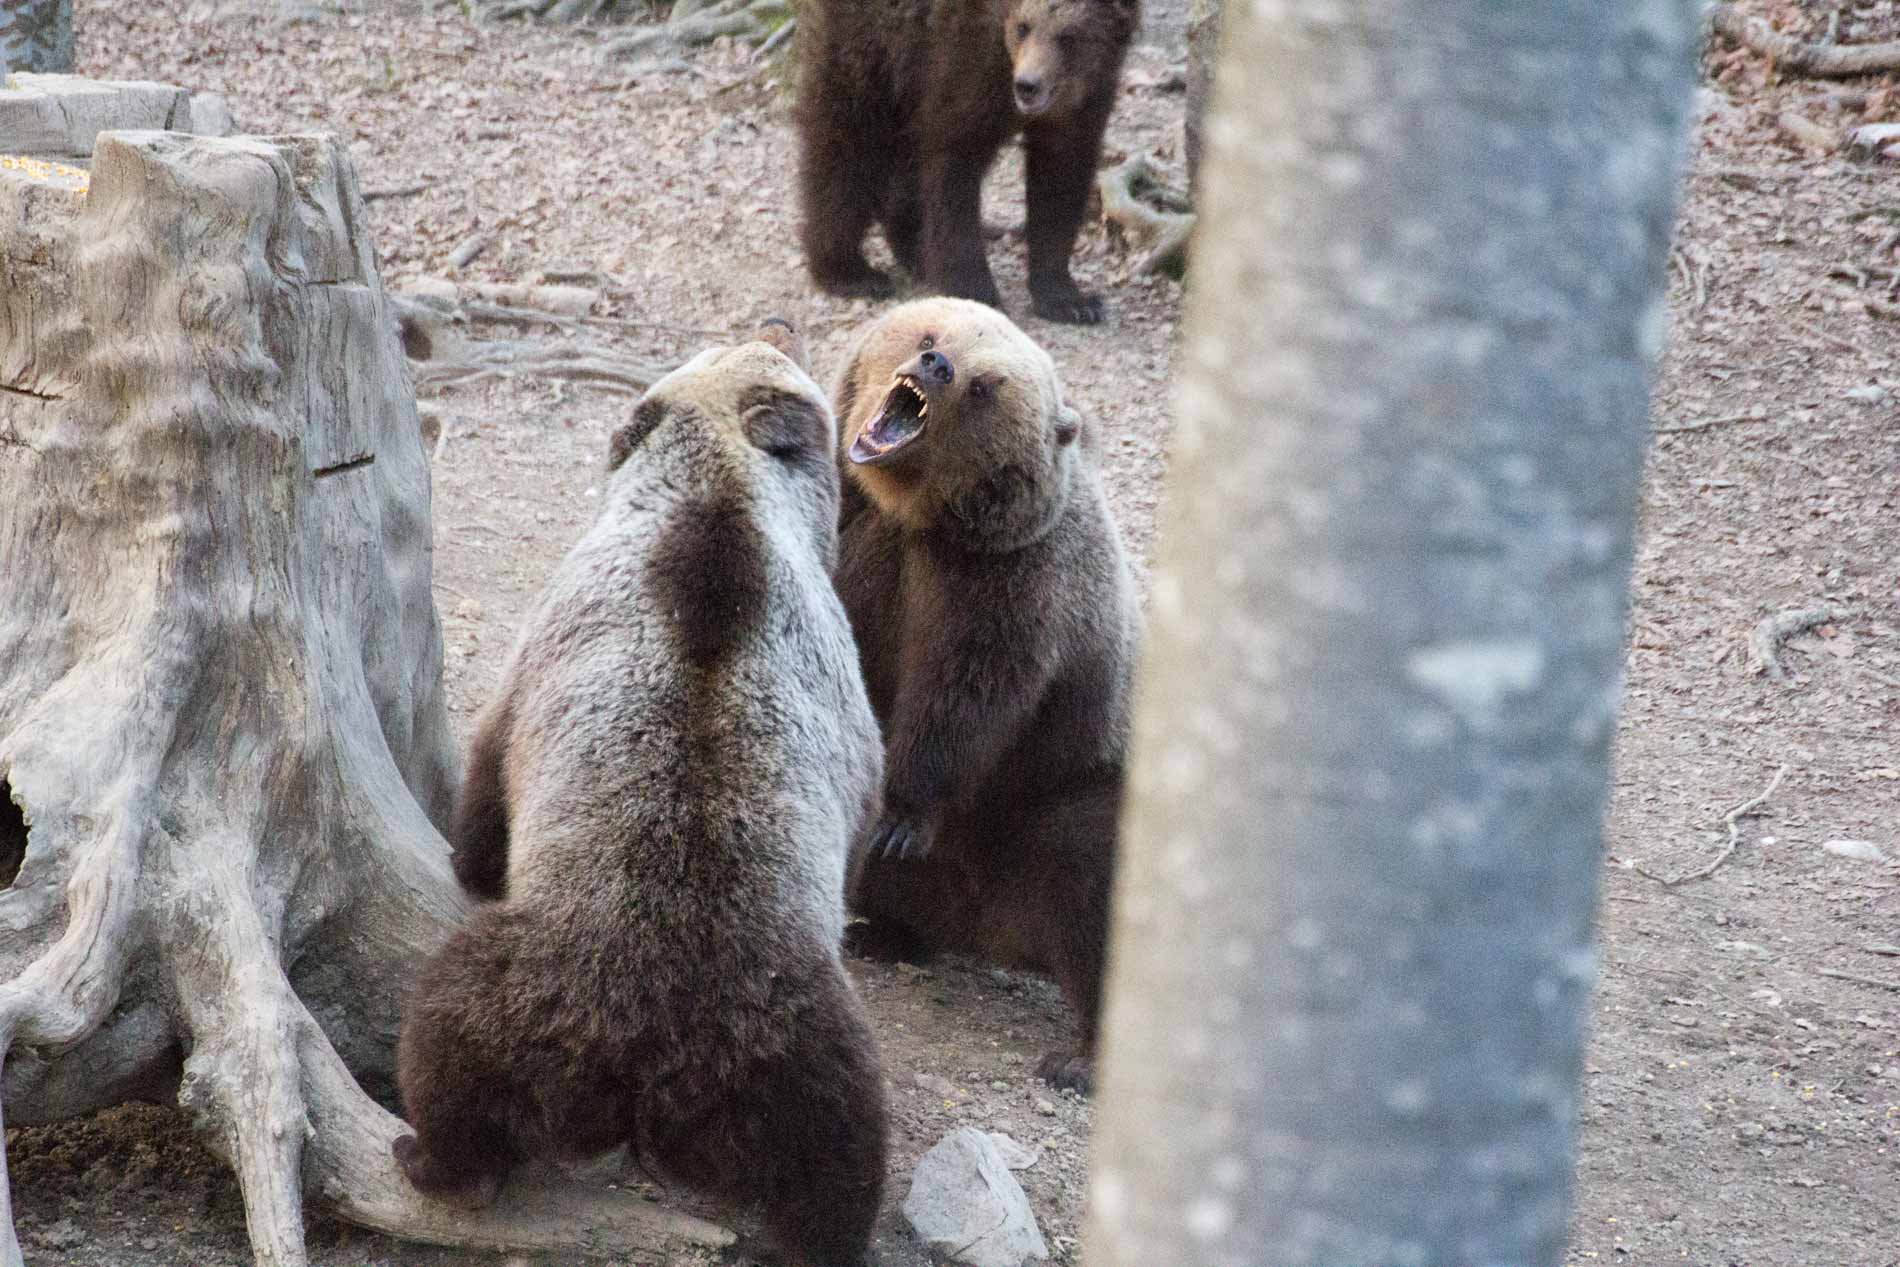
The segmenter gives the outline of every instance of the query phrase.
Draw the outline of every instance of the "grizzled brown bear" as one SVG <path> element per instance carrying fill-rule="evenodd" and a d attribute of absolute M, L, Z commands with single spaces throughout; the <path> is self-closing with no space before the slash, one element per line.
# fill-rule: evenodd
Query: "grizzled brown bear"
<path fill-rule="evenodd" d="M 1002 314 L 968 301 L 936 297 L 899 306 L 864 330 L 833 393 L 847 480 L 837 578 L 886 745 L 884 817 L 860 846 L 849 899 L 867 921 L 853 935 L 865 952 L 914 959 L 942 948 L 1053 976 L 1080 1017 L 1081 1043 L 1044 1059 L 1041 1073 L 1057 1084 L 1088 1086 L 1104 965 L 1138 612 L 1121 542 L 1100 482 L 1098 437 L 1063 400 L 1052 359 Z"/>
<path fill-rule="evenodd" d="M 779 329 L 758 342 L 707 351 L 652 387 L 610 446 L 611 471 L 598 520 L 562 562 L 529 619 L 497 697 L 481 717 L 456 827 L 457 871 L 492 896 L 425 966 L 407 1009 L 398 1052 L 398 1083 L 413 1132 L 394 1147 L 405 1174 L 422 1192 L 472 1208 L 491 1202 L 517 1162 L 532 1157 L 583 1158 L 624 1144 L 659 1173 L 736 1205 L 762 1205 L 767 1234 L 807 1267 L 859 1265 L 878 1209 L 885 1168 L 886 1109 L 881 1071 L 864 1012 L 840 961 L 848 851 L 877 806 L 882 752 L 844 612 L 831 584 L 840 497 L 834 419 Z"/>
<path fill-rule="evenodd" d="M 1049 320 L 1093 324 L 1104 319 L 1104 302 L 1076 285 L 1069 269 L 1129 42 L 1139 23 L 1139 0 L 815 0 L 801 12 L 798 107 L 804 246 L 815 283 L 833 294 L 881 296 L 892 292 L 892 281 L 865 261 L 861 243 L 871 225 L 881 223 L 898 264 L 934 291 L 1001 306 L 987 260 L 980 213 L 981 185 L 1000 148 L 1020 132 L 1026 151 L 1026 232 L 1033 311 Z"/>

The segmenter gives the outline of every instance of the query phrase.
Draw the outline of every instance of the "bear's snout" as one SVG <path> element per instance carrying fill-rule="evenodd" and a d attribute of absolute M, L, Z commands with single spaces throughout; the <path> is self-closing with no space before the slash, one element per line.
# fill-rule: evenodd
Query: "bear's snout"
<path fill-rule="evenodd" d="M 1013 87 L 1016 103 L 1020 112 L 1029 115 L 1037 113 L 1047 104 L 1048 96 L 1044 82 L 1040 76 L 1028 75 L 1019 75 L 1015 78 Z"/>
<path fill-rule="evenodd" d="M 947 357 L 934 350 L 922 352 L 918 359 L 919 370 L 917 377 L 930 386 L 947 386 L 953 382 L 955 375 L 954 365 Z"/>

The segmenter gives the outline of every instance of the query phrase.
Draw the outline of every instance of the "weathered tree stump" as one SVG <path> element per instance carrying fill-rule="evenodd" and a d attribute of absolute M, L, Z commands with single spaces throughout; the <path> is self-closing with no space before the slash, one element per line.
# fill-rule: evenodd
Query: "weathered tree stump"
<path fill-rule="evenodd" d="M 235 129 L 223 99 L 215 94 L 195 94 L 179 86 L 145 81 L 98 81 L 67 74 L 15 73 L 0 81 L 0 154 L 89 160 L 97 135 L 106 130 L 156 129 L 207 135 L 228 135 Z"/>
<path fill-rule="evenodd" d="M 522 1180 L 480 1215 L 437 1206 L 405 1185 L 389 1153 L 402 1124 L 361 1089 L 388 1086 L 402 995 L 418 964 L 464 913 L 439 832 L 456 773 L 441 689 L 441 635 L 431 593 L 430 479 L 409 382 L 350 163 L 331 138 L 207 139 L 153 131 L 101 135 L 90 175 L 40 164 L 0 165 L 0 881 L 0 1042 L 8 1123 L 48 1122 L 130 1099 L 176 1099 L 238 1173 L 258 1264 L 301 1267 L 305 1196 L 352 1222 L 413 1239 L 487 1247 L 586 1248 L 662 1258 L 680 1244 L 726 1244 L 731 1234 L 703 1221 L 552 1176 Z M 22 1261 L 0 1181 L 0 1265 Z"/>

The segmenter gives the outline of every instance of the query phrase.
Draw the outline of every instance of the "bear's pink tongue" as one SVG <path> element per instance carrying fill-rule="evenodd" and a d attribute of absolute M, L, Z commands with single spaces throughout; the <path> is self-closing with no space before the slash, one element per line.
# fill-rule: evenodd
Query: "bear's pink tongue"
<path fill-rule="evenodd" d="M 855 464 L 870 464 L 889 457 L 923 432 L 928 405 L 923 395 L 909 379 L 903 378 L 895 383 L 878 413 L 867 421 L 851 445 L 848 456 Z"/>

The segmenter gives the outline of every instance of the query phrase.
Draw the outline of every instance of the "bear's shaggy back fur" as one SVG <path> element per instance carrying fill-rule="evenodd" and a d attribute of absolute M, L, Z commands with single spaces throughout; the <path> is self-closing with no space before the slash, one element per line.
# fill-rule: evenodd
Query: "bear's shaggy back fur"
<path fill-rule="evenodd" d="M 833 419 L 810 377 L 772 346 L 708 350 L 654 386 L 610 445 L 611 474 L 597 521 L 563 561 L 528 621 L 498 696 L 481 717 L 456 821 L 456 871 L 492 897 L 425 967 L 408 1008 L 397 1061 L 402 1098 L 417 1135 L 397 1145 L 407 1175 L 423 1191 L 472 1206 L 490 1200 L 513 1166 L 529 1156 L 582 1157 L 625 1143 L 665 1175 L 736 1203 L 763 1203 L 768 1231 L 804 1261 L 832 1267 L 859 1261 L 877 1208 L 884 1167 L 884 1091 L 870 1032 L 839 958 L 846 851 L 878 797 L 880 750 L 844 615 L 830 585 L 838 500 Z"/>

